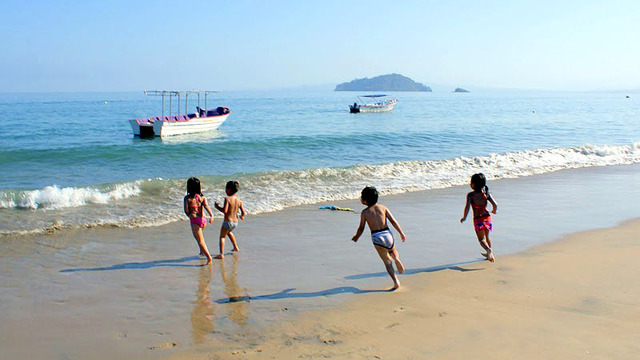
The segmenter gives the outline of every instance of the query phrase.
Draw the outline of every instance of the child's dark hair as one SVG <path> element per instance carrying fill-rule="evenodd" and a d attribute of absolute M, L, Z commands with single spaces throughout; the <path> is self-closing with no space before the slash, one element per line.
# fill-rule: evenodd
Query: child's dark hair
<path fill-rule="evenodd" d="M 372 186 L 367 186 L 362 190 L 361 195 L 361 199 L 366 202 L 367 207 L 368 206 L 372 206 L 376 204 L 378 200 L 379 196 L 379 194 L 376 188 Z"/>
<path fill-rule="evenodd" d="M 236 181 L 228 181 L 225 188 L 231 190 L 232 195 L 238 192 L 239 190 L 239 183 Z"/>
<path fill-rule="evenodd" d="M 472 182 L 474 191 L 484 191 L 488 196 L 489 192 L 489 188 L 486 185 L 486 178 L 484 174 L 480 173 L 477 173 L 471 176 L 471 184 Z"/>
<path fill-rule="evenodd" d="M 187 180 L 187 196 L 189 197 L 193 197 L 197 194 L 201 196 L 202 196 L 201 184 L 199 179 L 195 177 L 192 177 Z"/>

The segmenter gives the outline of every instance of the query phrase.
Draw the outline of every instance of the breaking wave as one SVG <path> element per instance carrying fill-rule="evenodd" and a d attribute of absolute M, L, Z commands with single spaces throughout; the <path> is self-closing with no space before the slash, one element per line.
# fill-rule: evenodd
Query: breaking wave
<path fill-rule="evenodd" d="M 629 145 L 611 145 L 537 149 L 474 157 L 459 157 L 445 160 L 423 161 L 403 161 L 384 164 L 366 164 L 340 168 L 323 168 L 246 174 L 235 176 L 242 186 L 240 194 L 248 211 L 254 214 L 281 210 L 292 206 L 357 198 L 361 189 L 368 185 L 375 185 L 384 195 L 449 187 L 466 184 L 472 173 L 483 172 L 488 179 L 517 178 L 576 168 L 640 163 L 640 142 Z M 0 234 L 5 235 L 44 232 L 62 228 L 105 226 L 130 227 L 155 226 L 183 219 L 182 206 L 185 179 L 150 179 L 116 184 L 85 187 L 70 187 L 60 188 L 54 185 L 37 190 L 0 191 Z M 228 177 L 212 176 L 201 176 L 204 194 L 213 200 L 221 200 L 224 195 L 222 191 Z"/>

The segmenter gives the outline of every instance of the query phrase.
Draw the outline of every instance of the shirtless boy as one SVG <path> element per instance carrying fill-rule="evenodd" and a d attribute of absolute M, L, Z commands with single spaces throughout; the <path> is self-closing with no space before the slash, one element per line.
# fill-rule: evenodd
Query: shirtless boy
<path fill-rule="evenodd" d="M 240 212 L 239 218 L 244 219 L 245 212 L 242 201 L 236 195 L 239 189 L 239 183 L 236 181 L 228 181 L 225 188 L 226 195 L 223 207 L 219 206 L 217 202 L 214 204 L 215 208 L 224 214 L 224 219 L 220 231 L 220 240 L 219 244 L 220 254 L 214 258 L 220 259 L 224 258 L 224 246 L 225 238 L 228 236 L 233 245 L 232 251 L 239 251 L 235 237 L 232 231 L 238 226 L 238 212 Z"/>
<path fill-rule="evenodd" d="M 398 273 L 402 274 L 405 268 L 399 258 L 399 254 L 395 246 L 393 235 L 387 224 L 387 219 L 391 224 L 399 233 L 403 242 L 406 240 L 405 234 L 389 210 L 383 205 L 377 203 L 379 196 L 378 192 L 375 187 L 365 187 L 361 193 L 361 203 L 367 206 L 361 213 L 360 223 L 356 233 L 352 239 L 355 243 L 363 233 L 366 222 L 371 232 L 371 239 L 378 254 L 384 263 L 387 271 L 395 284 L 390 290 L 396 290 L 401 286 L 393 267 L 392 260 L 395 262 Z"/>

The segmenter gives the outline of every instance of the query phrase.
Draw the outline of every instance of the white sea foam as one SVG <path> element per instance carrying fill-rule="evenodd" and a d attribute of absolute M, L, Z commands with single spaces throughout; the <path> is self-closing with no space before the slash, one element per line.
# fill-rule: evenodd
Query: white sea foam
<path fill-rule="evenodd" d="M 4 199 L 0 199 L 0 208 L 10 208 L 43 209 L 50 210 L 77 207 L 89 204 L 107 204 L 119 200 L 131 197 L 136 196 L 140 193 L 140 188 L 138 183 L 127 183 L 123 184 L 118 184 L 110 188 L 102 190 L 92 187 L 81 188 L 75 187 L 65 187 L 61 188 L 55 185 L 51 186 L 47 186 L 39 190 L 25 191 L 14 193 Z"/>
<path fill-rule="evenodd" d="M 240 197 L 244 200 L 245 208 L 252 214 L 277 211 L 293 206 L 358 198 L 361 188 L 368 185 L 376 186 L 383 194 L 395 194 L 407 192 L 443 188 L 466 184 L 473 173 L 482 172 L 491 180 L 503 178 L 516 178 L 575 168 L 640 163 L 640 142 L 624 146 L 587 146 L 530 150 L 476 157 L 459 157 L 445 160 L 429 161 L 406 161 L 383 164 L 365 164 L 342 168 L 321 168 L 292 171 L 276 171 L 235 177 L 241 184 Z M 61 228 L 105 226 L 138 227 L 156 226 L 184 219 L 182 200 L 184 193 L 184 179 L 169 180 L 153 179 L 100 187 L 64 188 L 49 186 L 39 190 L 0 194 L 0 209 L 20 208 L 39 212 L 38 220 L 21 221 L 29 212 L 9 212 L 5 219 L 0 219 L 1 234 L 29 233 L 56 230 Z M 211 202 L 221 200 L 225 180 L 219 177 L 203 177 L 204 192 Z M 26 223 L 36 228 L 13 228 L 8 224 L 21 224 Z"/>
<path fill-rule="evenodd" d="M 405 192 L 443 188 L 466 184 L 473 173 L 482 172 L 490 179 L 515 178 L 546 173 L 560 170 L 596 166 L 627 164 L 640 162 L 640 142 L 624 146 L 594 146 L 590 145 L 568 148 L 537 149 L 478 157 L 460 157 L 446 160 L 430 161 L 406 161 L 375 165 L 359 165 L 347 168 L 326 168 L 266 173 L 252 178 L 244 179 L 244 196 L 251 199 L 247 202 L 254 212 L 270 212 L 297 205 L 357 198 L 361 189 L 368 185 L 374 185 L 384 194 L 396 194 Z"/>

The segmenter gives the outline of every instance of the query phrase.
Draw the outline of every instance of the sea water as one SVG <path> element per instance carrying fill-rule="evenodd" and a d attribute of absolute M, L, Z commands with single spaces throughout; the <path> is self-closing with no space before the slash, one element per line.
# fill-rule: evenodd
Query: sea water
<path fill-rule="evenodd" d="M 462 94 L 441 92 L 426 93 L 406 92 L 390 93 L 399 100 L 392 113 L 350 114 L 348 108 L 360 93 L 300 90 L 222 92 L 208 99 L 207 107 L 228 106 L 232 113 L 218 131 L 166 138 L 140 139 L 133 136 L 127 120 L 162 114 L 162 103 L 141 93 L 88 93 L 0 94 L 0 236 L 35 233 L 59 229 L 103 226 L 136 227 L 156 226 L 184 219 L 182 204 L 187 177 L 198 176 L 204 185 L 204 194 L 214 200 L 222 198 L 224 185 L 229 180 L 239 180 L 246 209 L 253 214 L 276 211 L 297 205 L 357 198 L 362 187 L 374 184 L 384 195 L 449 187 L 467 183 L 472 173 L 482 171 L 491 179 L 523 177 L 571 168 L 640 163 L 640 94 L 604 93 L 555 93 L 536 91 L 482 91 Z M 186 111 L 193 112 L 198 101 L 191 98 Z M 176 113 L 178 105 L 174 101 L 170 112 Z M 180 112 L 185 113 L 185 102 L 180 103 Z M 166 102 L 164 113 L 170 113 Z"/>
<path fill-rule="evenodd" d="M 603 93 L 481 92 L 465 93 L 394 93 L 399 101 L 394 112 L 378 114 L 348 114 L 348 104 L 355 100 L 355 93 L 292 91 L 223 93 L 207 107 L 228 106 L 232 113 L 218 132 L 151 140 L 133 138 L 127 120 L 161 113 L 161 102 L 135 93 L 35 94 L 0 94 L 0 254 L 0 303 L 4 305 L 0 337 L 7 339 L 0 353 L 1 358 L 81 358 L 156 358 L 163 354 L 149 349 L 176 342 L 182 349 L 203 344 L 242 349 L 261 342 L 263 325 L 294 317 L 302 311 L 335 305 L 352 295 L 382 289 L 392 284 L 365 233 L 357 244 L 350 241 L 358 222 L 358 213 L 318 210 L 319 206 L 333 204 L 361 209 L 357 198 L 362 187 L 371 183 L 390 196 L 383 197 L 409 237 L 398 246 L 409 277 L 480 261 L 479 249 L 470 223 L 459 223 L 471 173 L 486 172 L 499 207 L 493 239 L 498 260 L 503 256 L 558 238 L 562 234 L 613 225 L 624 219 L 640 216 L 637 199 L 640 194 L 640 109 L 635 94 Z M 239 227 L 241 253 L 204 267 L 181 209 L 187 177 L 200 176 L 207 198 L 221 200 L 225 181 L 235 179 L 241 183 L 241 196 L 250 215 Z M 219 219 L 204 231 L 210 249 L 215 250 Z M 28 346 L 35 337 L 39 342 L 37 349 Z M 39 233 L 63 230 L 52 236 Z M 64 231 L 90 227 L 85 231 Z"/>

